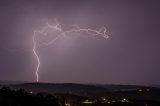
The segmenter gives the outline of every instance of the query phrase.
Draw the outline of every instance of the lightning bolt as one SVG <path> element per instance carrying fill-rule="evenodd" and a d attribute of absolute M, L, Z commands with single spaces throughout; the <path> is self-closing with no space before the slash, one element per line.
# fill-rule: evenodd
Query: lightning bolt
<path fill-rule="evenodd" d="M 107 33 L 107 31 L 106 27 L 103 27 L 98 30 L 90 29 L 91 28 L 84 29 L 86 28 L 80 28 L 76 25 L 73 25 L 76 27 L 69 30 L 63 30 L 61 26 L 57 20 L 55 20 L 55 25 L 52 25 L 47 22 L 46 21 L 46 25 L 39 30 L 34 30 L 34 33 L 32 38 L 33 44 L 33 48 L 32 50 L 35 57 L 37 61 L 36 72 L 35 70 L 36 77 L 36 81 L 39 82 L 39 72 L 40 64 L 41 64 L 39 56 L 37 52 L 37 50 L 40 46 L 44 45 L 47 46 L 52 44 L 56 41 L 61 37 L 66 37 L 64 36 L 71 34 L 69 33 L 77 32 L 81 33 L 82 32 L 86 32 L 88 34 L 95 36 L 99 36 L 105 39 L 108 39 L 109 37 Z M 41 36 L 47 37 L 48 32 L 49 33 L 53 33 L 51 32 L 58 32 L 58 35 L 51 40 L 52 41 L 44 42 L 39 44 L 37 39 L 38 37 L 38 35 L 43 35 Z"/>

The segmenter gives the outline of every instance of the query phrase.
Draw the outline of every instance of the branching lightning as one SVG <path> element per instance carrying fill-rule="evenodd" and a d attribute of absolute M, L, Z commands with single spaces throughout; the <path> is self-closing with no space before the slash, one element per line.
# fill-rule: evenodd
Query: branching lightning
<path fill-rule="evenodd" d="M 37 51 L 38 48 L 43 45 L 47 46 L 52 44 L 56 41 L 61 37 L 64 37 L 70 34 L 70 33 L 77 32 L 77 33 L 86 32 L 88 34 L 96 36 L 99 36 L 105 39 L 108 39 L 109 36 L 108 36 L 106 27 L 103 27 L 98 30 L 90 29 L 91 28 L 84 29 L 86 28 L 79 28 L 77 25 L 76 28 L 73 28 L 69 30 L 63 30 L 61 26 L 58 22 L 59 21 L 55 21 L 55 25 L 52 25 L 47 22 L 46 23 L 46 24 L 42 29 L 38 30 L 34 30 L 34 33 L 32 38 L 33 44 L 33 48 L 32 50 L 35 57 L 37 61 L 36 72 L 35 70 L 36 78 L 37 83 L 39 80 L 39 70 L 41 62 L 39 57 Z M 39 44 L 37 39 L 38 37 L 38 35 L 43 35 L 41 36 L 47 37 L 48 32 L 49 33 L 53 33 L 52 32 L 58 32 L 58 35 L 54 35 L 54 33 L 52 34 L 57 37 L 55 37 L 49 41 L 48 42 L 44 42 Z"/>

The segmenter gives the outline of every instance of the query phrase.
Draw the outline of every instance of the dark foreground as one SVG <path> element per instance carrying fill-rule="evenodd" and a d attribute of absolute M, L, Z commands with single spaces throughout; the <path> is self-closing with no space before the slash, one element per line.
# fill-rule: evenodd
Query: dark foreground
<path fill-rule="evenodd" d="M 0 90 L 0 106 L 160 106 L 160 102 L 159 101 L 149 100 L 138 100 L 134 99 L 122 98 L 121 99 L 101 97 L 95 98 L 84 97 L 72 94 L 55 94 L 53 95 L 45 93 L 35 93 L 26 91 L 22 89 L 12 90 L 8 88 L 4 87 L 3 86 Z"/>

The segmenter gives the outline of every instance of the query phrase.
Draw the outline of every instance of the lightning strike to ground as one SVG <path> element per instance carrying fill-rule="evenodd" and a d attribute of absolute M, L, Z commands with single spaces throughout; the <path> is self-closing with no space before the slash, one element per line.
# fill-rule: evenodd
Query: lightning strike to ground
<path fill-rule="evenodd" d="M 109 37 L 107 33 L 107 31 L 106 27 L 102 27 L 98 30 L 96 30 L 88 28 L 79 28 L 77 25 L 76 28 L 73 28 L 69 30 L 63 30 L 61 26 L 58 22 L 58 21 L 55 20 L 55 25 L 50 24 L 47 22 L 46 21 L 46 25 L 39 30 L 34 30 L 34 33 L 32 38 L 33 44 L 33 48 L 32 50 L 35 57 L 37 61 L 37 63 L 35 73 L 36 77 L 36 81 L 39 82 L 39 70 L 41 63 L 39 56 L 37 52 L 38 52 L 37 49 L 41 46 L 43 45 L 46 46 L 53 44 L 56 41 L 61 37 L 62 37 L 66 38 L 64 37 L 68 35 L 71 33 L 75 32 L 80 33 L 85 32 L 90 35 L 97 36 L 99 36 L 105 39 L 108 39 Z M 49 33 L 53 33 L 52 32 L 58 32 L 58 35 L 54 35 L 54 33 L 53 36 L 57 36 L 52 39 L 51 40 L 51 41 L 40 43 L 42 44 L 39 44 L 37 39 L 38 37 L 38 35 L 43 35 L 41 36 L 47 37 L 48 32 Z"/>

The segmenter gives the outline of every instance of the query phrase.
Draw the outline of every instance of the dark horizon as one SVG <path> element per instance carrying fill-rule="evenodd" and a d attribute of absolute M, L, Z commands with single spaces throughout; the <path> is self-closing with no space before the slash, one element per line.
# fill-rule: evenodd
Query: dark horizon
<path fill-rule="evenodd" d="M 22 81 L 10 80 L 0 80 L 0 86 L 9 85 L 25 84 L 59 84 L 57 85 L 62 84 L 75 84 L 76 86 L 76 84 L 80 85 L 78 84 L 83 85 L 101 85 L 116 86 L 134 86 L 147 87 L 151 87 L 160 88 L 160 85 L 156 84 L 147 84 L 149 85 L 145 84 L 125 84 L 113 83 L 115 84 L 111 83 L 87 83 L 83 82 L 85 83 L 77 82 L 58 82 L 60 83 L 55 82 L 43 81 L 45 82 L 41 81 L 37 82 L 38 81 L 24 81 L 20 80 Z"/>

